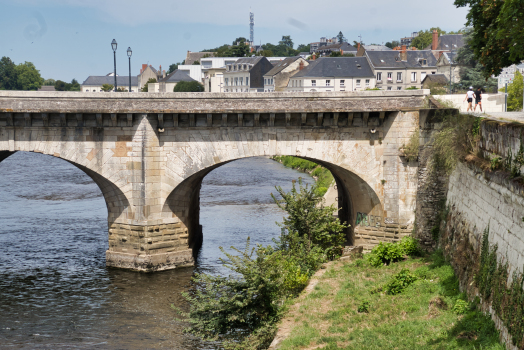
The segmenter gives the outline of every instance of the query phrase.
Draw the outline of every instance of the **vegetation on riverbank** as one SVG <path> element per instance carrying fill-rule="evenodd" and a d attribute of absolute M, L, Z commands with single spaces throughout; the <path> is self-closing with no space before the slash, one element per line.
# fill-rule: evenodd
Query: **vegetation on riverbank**
<path fill-rule="evenodd" d="M 323 196 L 331 185 L 334 180 L 333 176 L 329 170 L 316 163 L 301 158 L 290 156 L 275 156 L 271 158 L 281 163 L 285 166 L 294 169 L 305 172 L 316 178 L 317 184 L 316 191 L 319 196 Z"/>
<path fill-rule="evenodd" d="M 282 342 L 279 349 L 283 350 L 294 349 L 495 349 L 504 349 L 499 340 L 499 336 L 492 320 L 478 309 L 478 299 L 470 303 L 465 295 L 459 291 L 459 282 L 450 264 L 444 260 L 441 251 L 429 256 L 405 258 L 401 261 L 378 267 L 371 265 L 376 258 L 377 250 L 366 258 L 348 262 L 334 262 L 324 274 L 311 293 L 298 299 L 284 320 L 291 329 L 289 337 Z"/>
<path fill-rule="evenodd" d="M 251 247 L 248 241 L 244 250 L 233 248 L 238 255 L 228 254 L 220 247 L 226 256 L 222 261 L 234 274 L 226 277 L 198 273 L 193 279 L 194 287 L 190 292 L 183 294 L 190 305 L 189 312 L 183 313 L 190 325 L 189 332 L 206 340 L 221 341 L 225 349 L 267 349 L 275 334 L 277 324 L 289 304 L 307 284 L 311 276 L 320 268 L 321 264 L 340 255 L 345 241 L 344 226 L 333 214 L 337 210 L 334 206 L 324 207 L 321 203 L 323 198 L 318 193 L 317 186 L 304 185 L 299 177 L 298 188 L 294 180 L 291 192 L 285 193 L 280 187 L 276 187 L 278 198 L 272 194 L 273 199 L 288 215 L 280 225 L 282 229 L 281 237 L 274 241 L 274 245 Z"/>

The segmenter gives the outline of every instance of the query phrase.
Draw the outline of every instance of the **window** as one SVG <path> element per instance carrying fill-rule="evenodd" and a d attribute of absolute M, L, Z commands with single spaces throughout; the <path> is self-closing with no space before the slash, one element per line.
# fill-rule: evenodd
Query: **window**
<path fill-rule="evenodd" d="M 370 79 L 366 79 L 365 82 L 365 86 L 368 87 L 370 86 Z"/>
<path fill-rule="evenodd" d="M 388 72 L 387 75 L 387 80 L 390 81 L 392 80 L 392 72 Z"/>
<path fill-rule="evenodd" d="M 426 72 L 421 72 L 421 83 L 423 81 L 426 76 Z"/>
<path fill-rule="evenodd" d="M 311 80 L 311 86 L 316 86 L 316 80 Z"/>
<path fill-rule="evenodd" d="M 358 79 L 356 81 L 356 87 L 360 87 L 361 85 L 361 81 L 362 80 Z"/>
<path fill-rule="evenodd" d="M 345 84 L 345 80 L 340 80 L 340 85 L 342 88 Z"/>
<path fill-rule="evenodd" d="M 225 86 L 228 86 L 229 80 L 228 78 L 223 79 L 225 80 Z"/>
<path fill-rule="evenodd" d="M 388 85 L 387 90 L 392 90 L 392 88 L 393 87 L 389 86 Z"/>
<path fill-rule="evenodd" d="M 241 77 L 239 78 L 240 86 L 244 85 L 243 84 L 243 77 Z"/>
<path fill-rule="evenodd" d="M 265 77 L 264 82 L 264 84 L 267 85 L 267 79 Z"/>
<path fill-rule="evenodd" d="M 249 86 L 249 77 L 246 77 L 246 85 Z"/>
<path fill-rule="evenodd" d="M 243 66 L 243 70 L 247 70 L 245 63 Z"/>
<path fill-rule="evenodd" d="M 412 72 L 411 75 L 411 82 L 416 82 L 417 80 L 417 74 L 416 72 Z"/>
<path fill-rule="evenodd" d="M 326 86 L 330 86 L 330 80 L 326 80 Z"/>
<path fill-rule="evenodd" d="M 401 72 L 397 72 L 397 82 L 401 82 L 402 80 L 402 74 Z"/>
<path fill-rule="evenodd" d="M 271 85 L 273 85 L 273 78 L 271 78 Z"/>
<path fill-rule="evenodd" d="M 382 81 L 382 74 L 383 73 L 379 72 L 378 71 L 377 76 L 376 78 L 378 82 Z"/>
<path fill-rule="evenodd" d="M 238 86 L 238 78 L 234 78 L 234 85 L 237 86 Z"/>
<path fill-rule="evenodd" d="M 397 90 L 401 90 L 401 89 L 400 85 L 398 88 L 397 86 Z"/>

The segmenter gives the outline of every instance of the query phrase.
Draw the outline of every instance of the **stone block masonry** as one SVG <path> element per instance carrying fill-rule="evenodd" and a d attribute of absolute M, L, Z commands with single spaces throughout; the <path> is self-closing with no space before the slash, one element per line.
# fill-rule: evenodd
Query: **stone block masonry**
<path fill-rule="evenodd" d="M 37 152 L 61 158 L 80 168 L 98 184 L 104 196 L 108 211 L 109 248 L 106 255 L 108 266 L 144 271 L 156 271 L 194 264 L 193 256 L 203 240 L 199 217 L 199 194 L 203 178 L 213 169 L 237 159 L 259 156 L 287 155 L 296 156 L 322 164 L 332 172 L 337 184 L 339 217 L 351 225 L 346 233 L 348 242 L 370 249 L 380 241 L 394 241 L 409 233 L 413 227 L 417 182 L 417 163 L 409 164 L 399 156 L 399 149 L 418 127 L 420 110 L 424 108 L 425 90 L 387 92 L 381 91 L 337 93 L 197 94 L 193 93 L 123 94 L 0 92 L 0 161 L 17 151 Z"/>

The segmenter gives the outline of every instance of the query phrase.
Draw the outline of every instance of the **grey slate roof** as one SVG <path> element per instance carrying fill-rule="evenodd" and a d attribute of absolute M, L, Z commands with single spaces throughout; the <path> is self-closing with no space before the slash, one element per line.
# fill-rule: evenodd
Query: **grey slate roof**
<path fill-rule="evenodd" d="M 375 77 L 368 62 L 365 57 L 323 57 L 309 63 L 311 64 L 294 75 L 293 78 L 300 77 Z"/>
<path fill-rule="evenodd" d="M 400 61 L 400 51 L 391 51 L 366 51 L 366 55 L 375 69 L 386 68 L 418 68 L 423 67 L 418 59 L 427 59 L 427 67 L 436 67 L 437 60 L 430 50 L 410 50 L 406 51 L 407 57 L 407 61 Z"/>
<path fill-rule="evenodd" d="M 87 86 L 100 86 L 104 84 L 109 84 L 114 85 L 114 76 L 90 76 L 80 85 Z M 125 87 L 129 85 L 129 76 L 117 76 L 117 85 L 120 86 Z M 131 86 L 138 86 L 138 76 L 131 76 Z"/>
<path fill-rule="evenodd" d="M 451 50 L 456 50 L 464 46 L 465 44 L 464 40 L 464 36 L 461 34 L 445 34 L 439 36 L 436 50 L 448 51 Z M 427 50 L 431 50 L 433 45 L 429 45 L 426 49 Z"/>
<path fill-rule="evenodd" d="M 322 46 L 318 48 L 318 51 L 322 51 L 326 50 L 337 51 L 341 50 L 341 49 L 346 52 L 356 52 L 359 50 L 345 41 L 344 43 L 334 44 Z"/>
<path fill-rule="evenodd" d="M 299 56 L 295 56 L 297 57 L 289 57 L 281 61 L 277 62 L 273 69 L 272 69 L 263 75 L 265 76 L 273 76 L 277 74 L 294 62 L 298 59 L 302 58 Z"/>
<path fill-rule="evenodd" d="M 428 74 L 426 76 L 421 83 L 424 84 L 425 82 L 428 83 L 434 83 L 440 85 L 448 85 L 449 83 L 448 79 L 447 78 L 444 74 Z"/>
<path fill-rule="evenodd" d="M 164 78 L 159 80 L 159 82 L 168 82 L 173 83 L 171 82 L 190 81 L 197 81 L 192 78 L 186 73 L 177 69 L 178 70 L 176 70 L 169 74 Z"/>
<path fill-rule="evenodd" d="M 237 60 L 236 60 L 234 64 L 255 64 L 263 58 L 265 56 L 256 56 L 254 57 L 250 57 L 240 58 Z"/>
<path fill-rule="evenodd" d="M 215 56 L 215 52 L 192 52 L 188 51 L 186 57 L 184 64 L 187 65 L 191 65 L 196 61 L 200 62 L 201 59 L 205 56 L 213 57 Z"/>
<path fill-rule="evenodd" d="M 365 50 L 368 51 L 392 51 L 392 49 L 384 45 L 363 45 Z"/>

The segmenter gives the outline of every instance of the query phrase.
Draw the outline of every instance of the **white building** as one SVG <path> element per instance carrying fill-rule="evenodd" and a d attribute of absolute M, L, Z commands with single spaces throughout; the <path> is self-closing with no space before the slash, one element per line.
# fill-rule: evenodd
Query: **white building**
<path fill-rule="evenodd" d="M 311 63 L 290 78 L 286 91 L 295 92 L 328 92 L 351 91 L 360 91 L 375 88 L 376 79 L 370 66 L 365 57 L 322 57 Z"/>
<path fill-rule="evenodd" d="M 100 76 L 89 76 L 81 85 L 80 92 L 103 92 L 101 87 L 105 84 L 114 85 L 115 81 L 113 73 L 109 73 L 112 75 Z M 117 76 L 117 87 L 129 90 L 129 76 Z M 131 92 L 138 92 L 138 76 L 131 76 Z"/>
<path fill-rule="evenodd" d="M 513 82 L 514 76 L 517 69 L 520 73 L 524 75 L 524 63 L 519 64 L 521 65 L 512 65 L 508 67 L 502 69 L 502 72 L 498 75 L 497 80 L 498 78 L 498 87 L 499 89 L 504 88 L 506 83 L 509 85 L 509 84 Z"/>
<path fill-rule="evenodd" d="M 244 58 L 239 59 L 232 64 L 228 64 L 223 74 L 224 84 L 223 92 L 264 92 L 264 82 L 263 78 L 264 74 L 271 70 L 273 66 L 266 57 L 260 56 Z"/>
<path fill-rule="evenodd" d="M 183 81 L 196 81 L 186 74 L 186 73 L 179 70 L 175 70 L 164 78 L 160 79 L 160 81 L 156 83 L 148 83 L 148 92 L 173 92 L 174 87 L 176 86 L 178 82 Z"/>

